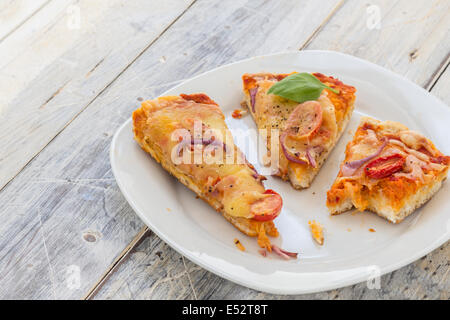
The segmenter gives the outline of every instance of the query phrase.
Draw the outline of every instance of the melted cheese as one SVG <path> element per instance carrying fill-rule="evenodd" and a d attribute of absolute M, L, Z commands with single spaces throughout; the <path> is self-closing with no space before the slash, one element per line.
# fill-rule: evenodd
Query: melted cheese
<path fill-rule="evenodd" d="M 190 147 L 183 149 L 183 154 L 190 163 L 177 163 L 177 169 L 194 181 L 198 188 L 204 192 L 205 196 L 214 198 L 222 203 L 224 212 L 233 217 L 253 218 L 250 208 L 252 203 L 267 196 L 263 194 L 265 190 L 263 185 L 254 177 L 255 172 L 245 162 L 243 156 L 234 144 L 231 136 L 224 121 L 224 117 L 218 106 L 210 104 L 203 104 L 185 100 L 178 97 L 164 97 L 156 100 L 143 102 L 143 107 L 148 117 L 147 124 L 144 134 L 146 139 L 150 139 L 168 159 L 175 154 L 180 141 L 172 138 L 172 134 L 178 129 L 194 134 L 196 121 L 200 121 L 205 126 L 212 129 L 213 135 L 229 138 L 223 140 L 227 149 L 234 151 L 234 160 L 241 156 L 241 164 L 234 162 L 228 163 L 225 158 L 220 159 L 222 163 L 207 163 L 200 158 L 201 162 L 195 162 L 194 152 L 190 151 Z M 208 148 L 200 145 L 200 157 L 203 153 L 201 151 Z M 223 151 L 224 158 L 227 153 Z"/>

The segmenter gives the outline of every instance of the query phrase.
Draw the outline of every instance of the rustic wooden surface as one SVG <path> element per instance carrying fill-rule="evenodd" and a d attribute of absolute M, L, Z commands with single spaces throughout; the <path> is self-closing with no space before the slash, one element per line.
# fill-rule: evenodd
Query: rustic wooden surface
<path fill-rule="evenodd" d="M 0 285 L 0 298 L 57 298 L 123 299 L 294 298 L 367 298 L 387 299 L 396 298 L 449 298 L 450 284 L 448 277 L 450 248 L 447 244 L 418 261 L 382 277 L 380 290 L 368 290 L 364 283 L 323 293 L 288 297 L 269 295 L 245 288 L 213 275 L 179 255 L 146 228 L 123 198 L 112 176 L 108 154 L 111 137 L 138 104 L 138 97 L 154 97 L 183 80 L 220 65 L 256 55 L 296 49 L 328 49 L 349 53 L 376 63 L 403 75 L 429 90 L 449 105 L 450 2 L 446 1 L 390 1 L 328 0 L 319 2 L 310 0 L 239 0 L 99 1 L 67 0 L 31 1 L 21 0 L 8 5 L 0 4 L 0 173 Z M 376 23 L 377 9 L 381 19 Z"/>

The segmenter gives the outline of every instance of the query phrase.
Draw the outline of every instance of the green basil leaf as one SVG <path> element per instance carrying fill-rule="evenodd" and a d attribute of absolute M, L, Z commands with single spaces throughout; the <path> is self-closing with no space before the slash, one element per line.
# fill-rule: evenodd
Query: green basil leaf
<path fill-rule="evenodd" d="M 268 94 L 274 94 L 290 100 L 297 101 L 295 102 L 301 103 L 312 100 L 317 100 L 320 96 L 322 92 L 325 88 L 328 89 L 337 94 L 339 94 L 339 91 L 324 84 L 319 80 L 311 74 L 307 73 L 296 73 L 287 77 L 280 81 L 275 84 L 269 89 Z"/>

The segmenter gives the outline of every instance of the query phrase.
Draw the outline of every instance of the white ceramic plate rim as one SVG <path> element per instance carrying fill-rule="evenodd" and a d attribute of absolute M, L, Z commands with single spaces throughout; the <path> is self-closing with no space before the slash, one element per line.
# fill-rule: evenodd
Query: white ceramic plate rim
<path fill-rule="evenodd" d="M 261 281 L 255 281 L 241 277 L 227 271 L 226 268 L 220 268 L 216 265 L 207 263 L 197 255 L 185 250 L 182 244 L 180 244 L 168 237 L 155 226 L 149 217 L 139 210 L 133 201 L 133 197 L 124 186 L 120 176 L 118 173 L 117 162 L 113 151 L 116 149 L 120 134 L 131 122 L 130 118 L 117 130 L 112 140 L 110 151 L 110 157 L 112 170 L 121 191 L 133 209 L 137 214 L 154 233 L 180 254 L 186 257 L 203 268 L 224 278 L 239 284 L 253 289 L 275 294 L 298 294 L 311 293 L 330 290 L 355 284 L 367 280 L 370 275 L 366 272 L 360 270 L 351 276 L 337 282 L 329 281 L 324 281 L 319 283 L 313 288 L 309 287 L 305 288 L 284 288 Z M 286 55 L 307 53 L 310 54 L 324 54 L 339 55 L 356 60 L 370 68 L 386 74 L 402 82 L 405 82 L 426 93 L 430 98 L 435 100 L 437 104 L 445 105 L 444 103 L 424 89 L 411 81 L 389 70 L 365 60 L 338 52 L 322 50 L 302 50 L 304 51 L 284 52 L 267 55 L 258 56 L 224 65 L 196 76 L 166 91 L 160 96 L 164 96 L 182 86 L 187 82 L 194 80 L 210 73 L 219 71 L 224 68 L 237 64 L 246 62 L 257 59 Z M 433 242 L 417 251 L 415 254 L 390 263 L 380 264 L 380 276 L 398 269 L 415 261 L 442 245 L 450 239 L 450 233 L 435 236 Z M 133 140 L 129 143 L 135 143 Z"/>

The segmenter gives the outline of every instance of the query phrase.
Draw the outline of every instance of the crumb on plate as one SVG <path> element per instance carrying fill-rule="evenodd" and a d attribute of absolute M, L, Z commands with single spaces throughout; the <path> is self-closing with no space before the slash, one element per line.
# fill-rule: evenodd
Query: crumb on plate
<path fill-rule="evenodd" d="M 233 118 L 238 119 L 242 118 L 243 115 L 247 114 L 247 111 L 245 110 L 239 109 L 235 109 L 232 114 L 232 116 Z"/>
<path fill-rule="evenodd" d="M 314 220 L 310 221 L 308 223 L 310 227 L 312 236 L 315 241 L 320 245 L 322 245 L 324 241 L 323 230 L 323 228 L 320 223 L 319 223 Z"/>
<path fill-rule="evenodd" d="M 238 249 L 242 251 L 245 251 L 245 248 L 237 238 L 235 238 L 234 241 L 235 244 Z"/>

